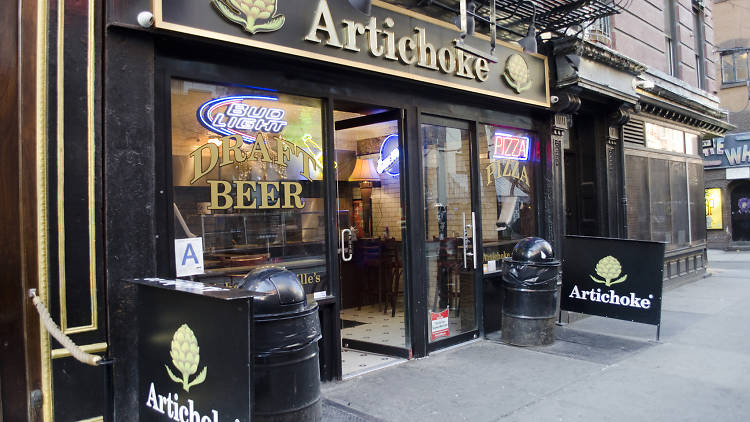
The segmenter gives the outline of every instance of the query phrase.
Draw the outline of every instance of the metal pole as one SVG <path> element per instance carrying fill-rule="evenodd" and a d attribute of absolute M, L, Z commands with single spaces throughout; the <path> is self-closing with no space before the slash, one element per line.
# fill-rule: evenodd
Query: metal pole
<path fill-rule="evenodd" d="M 660 333 L 661 323 L 657 324 L 656 341 L 658 342 L 660 339 Z"/>

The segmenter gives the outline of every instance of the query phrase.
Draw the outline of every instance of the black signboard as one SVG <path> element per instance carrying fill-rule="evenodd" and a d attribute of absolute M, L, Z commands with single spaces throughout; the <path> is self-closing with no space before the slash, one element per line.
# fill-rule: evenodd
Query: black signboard
<path fill-rule="evenodd" d="M 216 39 L 280 53 L 413 80 L 546 107 L 550 105 L 547 59 L 542 54 L 525 54 L 519 46 L 498 40 L 492 60 L 488 59 L 490 48 L 489 38 L 478 34 L 459 41 L 459 29 L 454 25 L 380 1 L 373 1 L 371 16 L 364 15 L 347 0 L 237 0 L 153 0 L 156 28 Z M 304 73 L 304 65 L 295 70 Z M 468 51 L 482 51 L 477 56 Z"/>
<path fill-rule="evenodd" d="M 561 309 L 576 312 L 654 325 L 660 324 L 665 244 L 660 242 L 643 241 L 576 236 L 566 236 L 564 245 L 563 262 L 563 283 L 561 297 Z"/>
<path fill-rule="evenodd" d="M 225 421 L 242 422 L 251 420 L 252 401 L 251 350 L 252 299 L 248 291 L 224 289 L 195 282 L 151 278 L 131 280 L 139 285 L 137 310 L 139 343 L 138 351 L 139 387 L 138 391 L 139 421 L 185 421 L 212 422 Z"/>

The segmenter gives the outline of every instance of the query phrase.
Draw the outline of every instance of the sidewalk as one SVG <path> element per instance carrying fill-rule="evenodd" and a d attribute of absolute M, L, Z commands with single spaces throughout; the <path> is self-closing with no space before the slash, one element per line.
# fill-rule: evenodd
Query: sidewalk
<path fill-rule="evenodd" d="M 655 421 L 750 421 L 750 252 L 709 251 L 709 266 L 712 276 L 665 292 L 663 297 L 661 341 L 655 342 L 656 327 L 591 316 L 558 329 L 558 342 L 549 347 L 531 348 L 512 347 L 490 340 L 482 340 L 342 382 L 323 384 L 327 420 L 378 421 L 630 421 L 636 418 Z"/>

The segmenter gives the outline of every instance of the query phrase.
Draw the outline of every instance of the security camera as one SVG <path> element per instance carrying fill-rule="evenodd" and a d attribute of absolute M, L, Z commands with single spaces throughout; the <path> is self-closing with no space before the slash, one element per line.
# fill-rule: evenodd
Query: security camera
<path fill-rule="evenodd" d="M 137 16 L 137 21 L 140 26 L 144 28 L 151 28 L 154 24 L 154 18 L 153 14 L 149 11 L 141 11 Z"/>
<path fill-rule="evenodd" d="M 550 99 L 551 104 L 555 104 L 559 102 L 559 97 L 557 96 L 551 96 Z"/>
<path fill-rule="evenodd" d="M 652 89 L 656 86 L 652 80 L 642 79 L 637 78 L 633 80 L 633 85 L 634 89 L 636 88 L 648 90 L 648 89 Z"/>

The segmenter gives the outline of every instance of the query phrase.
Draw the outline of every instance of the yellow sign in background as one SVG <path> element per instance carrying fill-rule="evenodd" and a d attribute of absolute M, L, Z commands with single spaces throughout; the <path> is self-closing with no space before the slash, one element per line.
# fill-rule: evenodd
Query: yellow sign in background
<path fill-rule="evenodd" d="M 723 229 L 722 214 L 722 207 L 721 188 L 711 188 L 709 189 L 705 189 L 706 223 L 707 229 Z"/>

